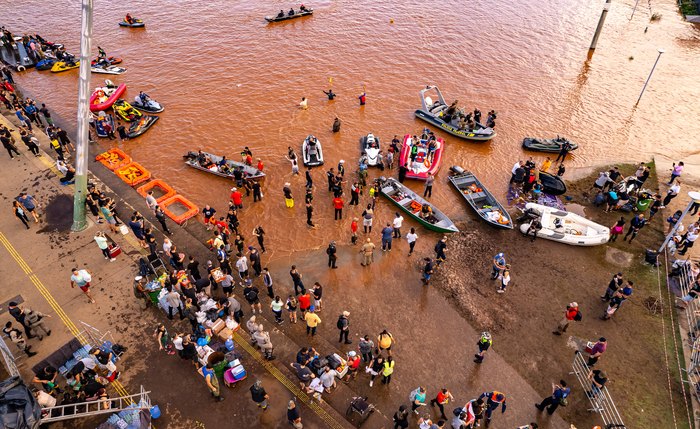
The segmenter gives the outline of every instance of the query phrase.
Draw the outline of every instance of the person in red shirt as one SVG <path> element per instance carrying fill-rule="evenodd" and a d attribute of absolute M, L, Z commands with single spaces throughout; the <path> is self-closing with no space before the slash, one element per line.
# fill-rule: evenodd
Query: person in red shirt
<path fill-rule="evenodd" d="M 446 420 L 447 418 L 444 411 L 444 406 L 448 404 L 450 400 L 454 399 L 452 395 L 448 389 L 444 388 L 439 391 L 436 397 L 430 401 L 430 405 L 433 406 L 437 405 L 440 410 L 441 414 L 441 419 Z"/>
<path fill-rule="evenodd" d="M 351 224 L 351 230 L 352 234 L 351 241 L 354 246 L 357 242 L 358 219 L 359 218 L 354 218 Z"/>
<path fill-rule="evenodd" d="M 305 291 L 303 294 L 298 297 L 299 307 L 300 310 L 303 318 L 305 314 L 309 309 L 311 305 L 311 297 L 309 292 Z"/>
<path fill-rule="evenodd" d="M 555 335 L 562 335 L 567 329 L 569 325 L 572 321 L 577 321 L 581 319 L 579 308 L 577 302 L 571 302 L 566 308 L 564 316 L 559 322 L 556 330 L 552 332 Z"/>
<path fill-rule="evenodd" d="M 251 154 L 249 152 L 246 156 L 245 160 L 245 164 L 249 166 L 252 166 L 253 159 Z"/>
<path fill-rule="evenodd" d="M 347 362 L 348 370 L 344 382 L 348 382 L 352 379 L 356 378 L 357 376 L 361 360 L 355 351 L 350 351 L 347 355 Z"/>
<path fill-rule="evenodd" d="M 230 199 L 233 201 L 234 206 L 238 209 L 242 209 L 243 207 L 242 200 L 242 196 L 241 192 L 236 189 L 235 187 L 231 189 Z"/>
<path fill-rule="evenodd" d="M 263 171 L 264 167 L 264 165 L 261 159 L 259 158 L 257 158 L 257 167 L 256 167 L 259 171 Z"/>
<path fill-rule="evenodd" d="M 341 219 L 342 221 L 342 211 L 344 204 L 344 203 L 343 199 L 339 196 L 333 199 L 333 204 L 335 211 L 335 215 L 334 219 L 336 220 Z"/>

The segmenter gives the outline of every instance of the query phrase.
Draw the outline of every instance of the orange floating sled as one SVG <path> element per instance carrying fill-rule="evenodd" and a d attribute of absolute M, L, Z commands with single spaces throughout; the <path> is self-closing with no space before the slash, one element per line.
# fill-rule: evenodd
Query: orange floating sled
<path fill-rule="evenodd" d="M 119 177 L 125 182 L 131 186 L 135 186 L 144 182 L 150 179 L 151 173 L 139 164 L 136 162 L 131 162 L 130 164 L 126 165 L 115 170 L 115 174 Z"/>
<path fill-rule="evenodd" d="M 187 220 L 195 216 L 199 213 L 199 208 L 184 197 L 178 194 L 177 194 L 159 203 L 165 214 L 178 224 L 182 224 Z M 172 205 L 179 205 L 184 206 L 185 210 L 183 214 L 176 214 L 172 209 Z"/>
<path fill-rule="evenodd" d="M 107 151 L 97 155 L 95 159 L 101 163 L 107 168 L 112 171 L 127 165 L 131 163 L 132 161 L 131 157 L 126 154 L 122 151 L 116 148 L 112 148 Z"/>
<path fill-rule="evenodd" d="M 176 194 L 176 191 L 166 183 L 160 179 L 155 179 L 137 188 L 137 192 L 145 198 L 147 196 L 148 192 L 156 188 L 160 189 L 164 195 L 156 198 L 156 202 L 160 204 L 160 203 Z"/>

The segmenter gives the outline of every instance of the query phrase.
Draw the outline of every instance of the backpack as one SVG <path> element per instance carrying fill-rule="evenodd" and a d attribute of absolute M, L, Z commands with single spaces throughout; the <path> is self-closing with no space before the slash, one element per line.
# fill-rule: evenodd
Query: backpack
<path fill-rule="evenodd" d="M 337 322 L 337 328 L 339 329 L 343 329 L 345 327 L 344 318 L 341 316 L 340 316 Z"/>
<path fill-rule="evenodd" d="M 580 310 L 578 310 L 573 319 L 575 321 L 581 321 L 582 319 L 582 314 Z"/>
<path fill-rule="evenodd" d="M 464 408 L 462 407 L 458 407 L 453 410 L 453 415 L 457 417 L 460 417 L 464 411 Z"/>
<path fill-rule="evenodd" d="M 420 388 L 418 388 L 416 389 L 410 393 L 409 398 L 409 399 L 411 402 L 415 401 L 416 397 L 420 391 Z"/>
<path fill-rule="evenodd" d="M 245 298 L 249 301 L 255 301 L 258 297 L 258 292 L 251 288 L 251 289 L 245 292 Z"/>

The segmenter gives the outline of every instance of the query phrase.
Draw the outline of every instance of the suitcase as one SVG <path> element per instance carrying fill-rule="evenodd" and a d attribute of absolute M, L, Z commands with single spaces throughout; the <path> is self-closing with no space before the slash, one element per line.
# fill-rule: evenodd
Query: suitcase
<path fill-rule="evenodd" d="M 113 244 L 109 246 L 108 251 L 109 249 L 110 258 L 116 258 L 120 253 L 121 255 L 121 249 L 119 245 L 117 244 Z"/>

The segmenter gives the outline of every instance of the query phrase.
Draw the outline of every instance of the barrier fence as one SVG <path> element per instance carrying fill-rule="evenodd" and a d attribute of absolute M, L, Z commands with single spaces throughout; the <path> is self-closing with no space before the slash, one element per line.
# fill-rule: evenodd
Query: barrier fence
<path fill-rule="evenodd" d="M 600 415 L 603 421 L 605 429 L 611 429 L 615 428 L 624 429 L 626 427 L 606 385 L 601 388 L 595 387 L 591 379 L 592 371 L 582 353 L 577 351 L 574 355 L 571 374 L 574 374 L 580 383 L 591 406 L 588 410 L 596 413 Z"/>

